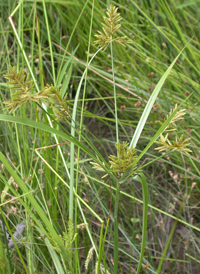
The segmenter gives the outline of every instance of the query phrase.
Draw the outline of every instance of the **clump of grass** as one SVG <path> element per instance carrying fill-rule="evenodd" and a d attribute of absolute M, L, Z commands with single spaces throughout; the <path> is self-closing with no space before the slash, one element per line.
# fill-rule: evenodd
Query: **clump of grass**
<path fill-rule="evenodd" d="M 102 251 L 103 265 L 101 258 L 97 261 L 95 268 L 96 273 L 113 273 L 113 246 L 110 240 L 105 242 L 108 248 L 98 247 L 98 242 L 102 242 L 103 234 L 97 237 L 99 224 L 88 216 L 87 202 L 104 219 L 110 218 L 115 224 L 114 248 L 115 252 L 114 261 L 115 273 L 117 273 L 117 261 L 122 273 L 131 273 L 142 264 L 141 271 L 151 273 L 185 271 L 189 273 L 197 273 L 193 270 L 195 259 L 198 272 L 198 251 L 199 241 L 195 231 L 199 231 L 197 225 L 199 219 L 197 206 L 199 194 L 198 187 L 193 187 L 199 179 L 198 165 L 199 161 L 198 148 L 199 109 L 198 105 L 199 95 L 199 43 L 196 38 L 199 34 L 197 19 L 193 16 L 194 4 L 175 6 L 174 2 L 158 3 L 158 13 L 152 3 L 143 3 L 142 8 L 133 1 L 119 0 L 120 13 L 112 4 L 107 10 L 107 15 L 103 20 L 103 30 L 97 32 L 95 44 L 104 51 L 110 47 L 111 55 L 103 54 L 104 58 L 94 58 L 93 74 L 86 78 L 88 91 L 92 91 L 92 96 L 82 109 L 83 121 L 87 121 L 87 126 L 83 125 L 84 140 L 75 144 L 85 152 L 77 155 L 79 162 L 77 168 L 71 168 L 71 173 L 77 172 L 77 187 L 73 195 L 83 194 L 85 203 L 76 214 L 76 219 L 87 224 L 87 233 L 75 238 L 77 242 L 74 249 L 69 248 L 69 256 L 74 252 L 72 268 L 66 267 L 61 253 L 66 240 L 63 232 L 60 238 L 63 246 L 59 246 L 57 241 L 51 242 L 57 251 L 50 258 L 47 248 L 36 244 L 36 237 L 29 228 L 29 236 L 24 256 L 26 263 L 24 269 L 46 273 L 59 268 L 63 273 L 74 272 L 83 273 L 85 259 L 92 244 L 95 255 L 90 259 L 97 258 Z M 23 5 L 22 0 L 15 11 L 15 22 L 19 29 L 18 50 L 14 42 L 6 58 L 4 58 L 7 47 L 11 40 L 10 32 L 4 31 L 7 27 L 2 19 L 3 27 L 1 33 L 6 39 L 2 39 L 2 71 L 7 69 L 7 60 L 10 64 L 10 54 L 13 50 L 12 61 L 19 69 L 19 77 L 15 79 L 16 87 L 10 101 L 5 104 L 9 112 L 13 112 L 20 108 L 21 122 L 29 108 L 23 108 L 28 102 L 45 103 L 51 107 L 57 120 L 69 120 L 71 111 L 57 86 L 49 85 L 43 88 L 43 82 L 52 82 L 45 78 L 52 78 L 56 84 L 56 71 L 58 64 L 66 64 L 69 60 L 62 52 L 66 46 L 66 42 L 71 41 L 71 45 L 66 50 L 70 55 L 70 48 L 74 48 L 81 43 L 73 62 L 70 66 L 69 73 L 63 82 L 67 65 L 58 67 L 62 72 L 58 82 L 63 84 L 71 92 L 72 105 L 78 76 L 84 64 L 88 30 L 88 14 L 91 14 L 91 7 L 86 0 L 83 6 L 67 5 L 68 13 L 63 12 L 63 7 L 57 3 L 43 4 L 47 20 L 45 22 L 41 6 L 28 4 Z M 34 110 L 29 111 L 29 126 L 35 126 L 35 131 L 31 127 L 27 137 L 26 127 L 16 124 L 17 117 L 7 116 L 8 122 L 13 122 L 13 127 L 8 123 L 2 123 L 2 149 L 23 178 L 33 170 L 32 179 L 26 184 L 33 188 L 41 184 L 41 194 L 36 190 L 36 196 L 41 206 L 37 208 L 37 214 L 46 210 L 50 221 L 53 215 L 53 224 L 57 231 L 61 229 L 60 215 L 65 221 L 68 216 L 68 203 L 65 185 L 62 181 L 67 171 L 62 168 L 68 165 L 69 144 L 62 145 L 65 154 L 61 162 L 58 150 L 44 152 L 46 162 L 52 163 L 61 174 L 62 179 L 52 175 L 46 167 L 42 176 L 38 175 L 38 161 L 33 152 L 33 145 L 47 147 L 53 141 L 43 130 L 38 139 L 37 128 L 34 123 Z M 155 239 L 152 243 L 153 249 L 145 249 L 150 262 L 143 258 L 144 241 L 141 245 L 134 241 L 136 230 L 143 241 L 148 230 L 144 230 L 141 237 L 141 226 L 134 225 L 134 230 L 130 219 L 137 214 L 136 203 L 145 204 L 146 200 L 138 200 L 142 195 L 138 186 L 135 194 L 135 183 L 141 182 L 145 186 L 145 179 L 137 168 L 141 157 L 146 161 L 155 157 L 148 168 L 142 168 L 149 180 L 147 185 L 158 193 L 157 198 L 148 203 L 149 223 L 156 235 L 159 229 L 157 225 L 157 212 L 171 220 L 182 223 L 183 227 L 189 227 L 191 237 L 185 245 L 185 238 L 179 237 L 182 256 L 187 256 L 186 260 L 177 262 L 176 255 L 180 249 L 178 244 L 170 257 L 170 270 L 164 268 L 168 261 L 168 247 L 173 248 L 173 236 L 176 232 L 175 223 L 166 244 L 164 236 L 159 238 L 158 245 Z M 180 52 L 188 37 L 193 37 L 192 42 L 173 68 L 160 93 L 157 107 L 144 118 L 135 130 L 144 103 L 150 98 L 155 102 L 152 93 L 160 77 L 165 74 L 169 62 L 174 59 L 175 52 Z M 156 121 L 162 117 L 162 111 L 177 102 L 182 102 L 183 106 L 182 115 L 187 107 L 188 119 L 179 125 L 181 117 L 175 115 L 164 131 L 163 127 L 155 137 L 154 133 L 157 129 Z M 20 53 L 29 55 L 32 66 L 37 66 L 33 59 L 39 57 L 39 72 L 48 71 L 48 74 L 40 73 L 40 84 L 42 91 L 35 92 L 34 83 L 24 71 L 24 60 L 20 60 Z M 179 186 L 177 182 L 166 190 L 167 175 L 172 169 L 175 175 L 184 172 L 180 187 L 183 193 L 178 195 L 178 204 L 183 204 L 186 213 L 182 217 L 180 212 L 176 213 L 176 206 L 170 199 Z M 105 166 L 99 162 L 105 163 L 110 160 L 114 168 L 106 164 L 106 169 L 113 177 L 106 174 L 110 185 L 97 179 L 96 173 L 86 164 L 92 160 L 96 169 L 103 171 Z M 120 158 L 120 149 L 112 150 L 112 144 L 123 146 L 119 141 L 126 139 L 128 145 L 132 132 L 136 132 L 129 147 L 134 152 L 128 161 L 128 146 L 124 148 L 124 156 Z M 167 165 L 165 156 L 156 161 L 155 151 L 148 154 L 149 149 L 156 139 L 158 145 L 157 150 L 164 153 L 169 160 Z M 174 150 L 188 155 L 183 165 L 177 157 L 174 165 Z M 105 203 L 113 198 L 115 202 L 114 217 Z M 92 124 L 92 134 L 94 128 L 99 135 L 90 139 L 90 133 L 87 129 L 88 122 Z M 105 232 L 104 239 L 113 237 L 112 223 Z M 94 23 L 100 25 L 99 19 L 101 13 L 96 5 Z M 15 273 L 22 273 L 22 268 L 18 260 L 13 268 Z M 190 139 L 184 137 L 190 134 L 193 151 L 197 157 L 190 156 L 189 145 Z M 122 244 L 123 248 L 118 251 L 117 231 L 119 230 Z M 44 220 L 34 213 L 35 221 L 39 228 Z M 1 175 L 5 176 L 6 188 L 9 179 L 10 169 L 8 173 L 1 170 Z M 127 44 L 128 39 L 125 34 L 133 40 L 127 52 L 123 46 Z M 100 157 L 95 159 L 95 146 L 100 151 L 104 151 Z M 136 110 L 135 97 L 140 96 L 141 104 Z M 173 215 L 168 214 L 168 205 L 172 202 L 173 206 Z M 194 193 L 191 199 L 187 198 L 190 190 L 190 182 Z M 77 19 L 77 14 L 80 10 L 83 27 Z M 33 207 L 28 204 L 29 196 L 23 205 L 28 209 Z M 94 152 L 89 160 L 86 156 L 90 149 Z M 162 244 L 164 252 L 161 260 L 159 248 Z M 70 33 L 77 33 L 76 37 L 68 39 Z M 119 107 L 122 103 L 127 106 L 122 112 Z M 121 201 L 120 218 L 118 216 L 118 206 Z M 114 85 L 114 97 L 110 85 L 111 81 Z M 133 172 L 127 185 L 129 170 Z M 181 137 L 177 134 L 178 125 L 181 130 Z M 113 122 L 116 126 L 116 133 L 113 133 Z M 101 134 L 105 128 L 110 134 Z M 165 121 L 174 113 L 172 109 Z M 145 124 L 145 129 L 141 135 L 137 128 L 143 130 Z M 75 209 L 79 200 L 74 199 Z M 58 204 L 61 208 L 60 213 L 56 210 Z M 120 189 L 120 184 L 124 184 L 122 193 Z M 113 46 L 117 48 L 113 57 Z M 63 137 L 62 132 L 57 132 L 58 136 Z M 127 198 L 119 200 L 121 194 Z M 125 28 L 120 24 L 122 17 Z M 109 116 L 114 113 L 115 121 Z M 147 210 L 142 213 L 147 218 Z M 2 102 L 5 91 L 2 89 Z M 16 219 L 23 217 L 15 214 Z M 115 80 L 114 70 L 118 74 Z M 166 197 L 166 209 L 163 202 Z M 138 217 L 140 225 L 141 211 Z M 116 255 L 120 251 L 120 260 Z M 117 81 L 118 94 L 115 89 Z M 19 140 L 16 146 L 16 135 Z M 20 19 L 17 21 L 18 10 Z M 19 157 L 23 160 L 18 164 Z M 19 210 L 24 216 L 20 205 Z M 111 111 L 114 105 L 116 111 Z M 66 140 L 72 143 L 72 138 Z M 43 204 L 48 204 L 45 210 Z M 156 263 L 160 260 L 158 269 Z M 78 27 L 74 27 L 75 20 Z M 163 222 L 162 229 L 166 229 Z M 114 60 L 117 64 L 114 69 Z M 2 121 L 7 121 L 4 116 Z M 123 225 L 118 225 L 119 220 Z M 66 16 L 70 13 L 70 19 Z M 146 146 L 148 139 L 150 144 Z M 184 243 L 184 249 L 180 243 Z"/>

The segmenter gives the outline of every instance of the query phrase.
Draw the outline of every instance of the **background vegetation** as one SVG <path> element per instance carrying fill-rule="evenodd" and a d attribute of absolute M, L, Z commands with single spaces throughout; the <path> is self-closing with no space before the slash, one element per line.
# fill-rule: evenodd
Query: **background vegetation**
<path fill-rule="evenodd" d="M 200 265 L 200 226 L 199 207 L 200 187 L 199 183 L 200 111 L 200 61 L 200 1 L 140 1 L 124 0 L 112 1 L 88 0 L 26 1 L 2 0 L 0 4 L 0 57 L 1 61 L 0 78 L 1 100 L 0 131 L 1 171 L 0 175 L 1 203 L 1 218 L 11 235 L 19 223 L 26 222 L 26 228 L 19 246 L 9 248 L 5 240 L 6 236 L 5 231 L 1 233 L 0 258 L 0 273 L 96 273 L 113 273 L 114 251 L 114 224 L 115 184 L 109 176 L 102 179 L 103 173 L 92 168 L 91 162 L 98 156 L 100 162 L 104 161 L 108 163 L 110 155 L 117 155 L 115 146 L 116 138 L 115 99 L 117 99 L 119 141 L 130 143 L 144 109 L 155 87 L 170 65 L 185 46 L 184 50 L 169 73 L 146 122 L 136 147 L 137 156 L 141 153 L 159 129 L 167 115 L 176 104 L 186 111 L 186 115 L 177 124 L 178 132 L 169 132 L 169 136 L 173 141 L 178 136 L 190 137 L 190 155 L 173 151 L 169 153 L 155 151 L 156 143 L 145 153 L 138 163 L 146 177 L 148 188 L 148 201 L 147 238 L 141 273 L 199 273 Z M 136 273 L 141 251 L 143 215 L 143 198 L 142 185 L 131 178 L 122 185 L 120 190 L 118 219 L 119 245 L 118 273 Z M 17 70 L 29 75 L 34 87 L 30 89 L 33 95 L 45 90 L 47 84 L 61 89 L 62 95 L 68 94 L 66 101 L 73 118 L 55 120 L 54 108 L 59 109 L 59 101 L 55 105 L 50 99 L 55 100 L 54 94 L 39 101 L 28 100 L 12 113 L 5 109 L 5 101 L 11 101 L 14 92 L 3 76 L 10 71 L 9 66 L 15 66 Z M 102 31 L 103 16 L 111 3 L 117 7 L 122 18 L 118 36 L 126 36 L 129 41 L 126 45 L 113 44 L 113 58 L 109 47 L 104 51 L 100 49 L 85 72 L 86 65 L 98 49 L 94 43 L 96 31 Z M 113 78 L 116 84 L 116 97 L 113 90 Z M 115 80 L 113 76 L 112 60 L 114 65 Z M 74 195 L 74 204 L 70 203 Z"/>

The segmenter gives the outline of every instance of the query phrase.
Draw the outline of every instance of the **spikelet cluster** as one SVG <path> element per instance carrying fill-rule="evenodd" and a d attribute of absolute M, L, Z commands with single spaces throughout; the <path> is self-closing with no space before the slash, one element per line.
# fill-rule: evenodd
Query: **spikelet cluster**
<path fill-rule="evenodd" d="M 182 109 L 178 111 L 172 119 L 169 124 L 166 128 L 165 130 L 168 131 L 173 131 L 177 130 L 177 126 L 176 122 L 180 121 L 180 120 L 185 118 L 183 116 L 186 114 L 185 109 Z M 175 109 L 171 109 L 170 113 L 167 115 L 165 120 L 167 120 L 177 108 L 177 103 L 174 108 Z"/>
<path fill-rule="evenodd" d="M 94 247 L 93 247 L 89 250 L 85 263 L 85 269 L 88 270 L 88 266 L 93 257 L 94 249 Z"/>
<path fill-rule="evenodd" d="M 110 165 L 110 169 L 114 175 L 118 178 L 120 178 L 129 168 L 130 170 L 130 171 L 129 175 L 133 175 L 136 171 L 137 167 L 137 165 L 133 165 L 133 163 L 137 158 L 135 148 L 130 147 L 132 148 L 127 147 L 130 145 L 126 142 L 121 143 L 123 144 L 118 143 L 115 145 L 117 150 L 117 156 L 111 155 L 109 156 L 110 162 L 109 160 Z M 93 166 L 94 169 L 105 172 L 105 171 L 102 166 L 101 167 L 98 163 L 92 162 L 90 162 Z M 105 174 L 102 178 L 106 177 L 109 174 Z M 104 165 L 106 164 L 102 163 L 103 166 L 106 166 Z M 139 172 L 137 169 L 137 173 Z"/>
<path fill-rule="evenodd" d="M 105 16 L 103 17 L 104 23 L 102 23 L 103 27 L 103 32 L 101 31 L 96 31 L 99 32 L 95 35 L 97 39 L 94 43 L 96 45 L 104 50 L 109 46 L 111 42 L 114 42 L 124 46 L 127 44 L 125 43 L 129 43 L 126 36 L 120 37 L 115 37 L 116 32 L 120 29 L 121 25 L 119 22 L 120 22 L 122 18 L 120 15 L 121 14 L 117 12 L 118 8 L 111 4 L 109 8 L 107 8 L 107 17 Z"/>
<path fill-rule="evenodd" d="M 157 150 L 161 152 L 164 151 L 168 152 L 171 151 L 176 151 L 183 152 L 187 154 L 190 152 L 193 152 L 186 146 L 190 145 L 189 140 L 190 142 L 190 138 L 185 138 L 187 139 L 183 140 L 183 135 L 181 136 L 179 140 L 178 139 L 176 136 L 176 140 L 171 142 L 170 141 L 168 138 L 168 134 L 165 135 L 167 136 L 163 136 L 161 133 L 160 138 L 161 139 L 157 142 L 156 143 L 161 146 L 158 147 L 154 149 Z"/>
<path fill-rule="evenodd" d="M 161 152 L 166 151 L 166 152 L 175 151 L 183 152 L 187 154 L 188 154 L 191 152 L 192 152 L 187 146 L 191 145 L 190 144 L 190 138 L 183 139 L 183 134 L 178 140 L 178 137 L 176 137 L 175 141 L 170 141 L 168 137 L 169 136 L 168 132 L 165 136 L 162 134 L 160 134 L 160 140 L 154 143 L 159 144 L 157 145 L 159 146 L 154 149 L 157 150 Z M 186 114 L 185 109 L 184 109 L 177 111 L 177 112 L 174 116 L 165 130 L 170 131 L 176 131 L 177 129 L 177 125 L 176 123 L 184 118 L 183 116 Z M 167 115 L 166 119 L 168 119 L 171 114 L 177 109 L 177 105 L 175 105 L 175 108 L 171 110 L 169 114 Z"/>
<path fill-rule="evenodd" d="M 68 257 L 68 265 L 71 265 L 72 261 L 71 262 L 72 256 L 72 244 L 74 241 L 77 235 L 78 234 L 74 232 L 74 227 L 73 223 L 71 219 L 69 219 L 68 223 L 68 227 L 67 231 L 63 232 L 63 236 L 59 235 L 60 240 L 61 240 L 63 247 L 63 248 L 66 252 Z M 55 241 L 53 237 L 51 237 L 51 241 L 55 250 L 60 253 L 62 252 L 61 248 L 58 245 L 56 241 Z"/>
<path fill-rule="evenodd" d="M 67 95 L 67 93 L 63 99 L 62 97 L 61 90 L 60 90 L 52 85 L 48 85 L 40 92 L 45 95 L 44 96 L 45 101 L 46 101 L 50 104 L 55 115 L 57 120 L 63 120 L 68 119 L 71 115 L 70 109 L 69 108 L 66 102 Z M 49 99 L 46 99 L 47 98 Z"/>
<path fill-rule="evenodd" d="M 77 224 L 77 229 L 83 230 L 88 224 L 86 223 L 82 223 L 78 225 Z"/>
<path fill-rule="evenodd" d="M 101 263 L 100 265 L 100 270 L 101 274 L 110 274 L 110 273 L 107 268 L 106 270 L 105 268 Z M 95 274 L 98 274 L 98 260 L 95 265 Z"/>
<path fill-rule="evenodd" d="M 110 167 L 114 175 L 119 178 L 121 175 L 122 174 L 123 174 L 131 167 L 130 174 L 133 174 L 137 167 L 136 165 L 132 166 L 133 163 L 136 159 L 137 158 L 135 148 L 130 147 L 132 148 L 127 147 L 130 145 L 126 142 L 121 143 L 123 144 L 118 143 L 115 145 L 117 150 L 118 154 L 117 156 L 111 155 L 109 156 L 111 167 Z"/>
<path fill-rule="evenodd" d="M 12 89 L 16 91 L 12 96 L 13 101 L 5 101 L 4 104 L 5 104 L 7 109 L 11 112 L 13 112 L 23 104 L 27 103 L 30 99 L 31 100 L 36 102 L 39 99 L 37 95 L 36 96 L 30 93 L 34 86 L 33 80 L 29 80 L 29 75 L 26 76 L 23 70 L 21 68 L 19 72 L 18 73 L 16 67 L 10 67 L 9 69 L 9 73 L 5 74 L 4 77 L 8 80 L 7 84 L 8 83 Z"/>
<path fill-rule="evenodd" d="M 29 80 L 29 75 L 25 74 L 24 70 L 20 69 L 18 73 L 16 67 L 9 67 L 9 73 L 3 76 L 9 81 L 7 83 L 9 84 L 11 89 L 15 91 L 12 96 L 12 101 L 5 101 L 6 109 L 11 112 L 13 112 L 17 109 L 22 105 L 27 103 L 31 101 L 38 103 L 40 102 L 49 103 L 55 115 L 57 120 L 67 120 L 71 115 L 70 110 L 66 102 L 67 95 L 63 98 L 60 90 L 52 85 L 48 85 L 41 91 L 37 93 L 32 93 L 34 86 L 33 80 Z"/>

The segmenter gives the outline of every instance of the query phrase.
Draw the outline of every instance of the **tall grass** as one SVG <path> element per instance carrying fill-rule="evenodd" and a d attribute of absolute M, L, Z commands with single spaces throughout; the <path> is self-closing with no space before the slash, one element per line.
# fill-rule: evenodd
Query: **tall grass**
<path fill-rule="evenodd" d="M 0 154 L 1 166 L 1 217 L 10 234 L 14 235 L 17 225 L 25 221 L 27 227 L 19 243 L 15 238 L 15 248 L 9 248 L 5 240 L 5 231 L 0 234 L 0 273 L 186 273 L 198 273 L 199 265 L 199 177 L 199 57 L 199 11 L 197 2 L 167 1 L 85 1 L 2 1 L 1 3 L 1 84 L 1 150 Z M 9 66 L 15 66 L 18 73 L 22 68 L 25 78 L 29 74 L 34 86 L 30 94 L 30 100 L 11 113 L 6 110 L 4 102 L 12 100 L 15 90 L 6 82 L 4 75 L 9 73 Z M 102 24 L 111 3 L 117 7 L 121 18 L 121 26 L 108 42 L 106 50 L 101 44 L 99 50 L 95 42 L 98 31 L 102 32 Z M 129 149 L 134 149 L 136 158 L 120 172 L 110 165 L 109 161 L 116 159 L 116 163 L 120 162 L 120 154 L 115 145 L 126 141 L 130 144 Z M 58 102 L 50 93 L 36 101 L 36 95 L 48 91 L 47 84 L 53 86 L 65 100 L 72 115 L 65 120 L 56 120 L 56 109 L 60 111 Z M 169 131 L 168 142 L 162 142 L 160 134 L 165 138 L 167 128 L 180 113 L 180 109 L 185 109 L 185 115 L 175 122 L 177 130 Z M 189 146 L 185 147 L 180 138 L 183 134 L 183 141 L 190 137 Z M 122 37 L 124 46 L 114 39 Z M 164 150 L 153 150 L 161 145 Z M 107 177 L 101 178 L 106 173 Z"/>

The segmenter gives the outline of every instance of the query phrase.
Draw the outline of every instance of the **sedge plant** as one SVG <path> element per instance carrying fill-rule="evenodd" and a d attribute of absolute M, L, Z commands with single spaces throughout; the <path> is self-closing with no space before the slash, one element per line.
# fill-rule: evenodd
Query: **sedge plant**
<path fill-rule="evenodd" d="M 120 28 L 120 22 L 122 19 L 115 6 L 111 5 L 107 10 L 107 17 L 104 17 L 103 32 L 98 32 L 95 44 L 100 48 L 88 64 L 88 67 L 93 59 L 100 50 L 105 50 L 110 46 L 112 66 L 113 84 L 115 108 L 116 148 L 116 155 L 110 155 L 110 160 L 109 164 L 102 160 L 101 154 L 94 158 L 94 154 L 83 146 L 72 135 L 68 135 L 49 127 L 18 118 L 5 116 L 1 116 L 0 119 L 6 121 L 10 121 L 27 125 L 49 132 L 63 138 L 76 145 L 93 158 L 93 165 L 97 170 L 101 170 L 105 172 L 115 184 L 115 188 L 116 192 L 115 196 L 114 219 L 114 274 L 119 273 L 119 264 L 118 231 L 119 227 L 118 220 L 118 215 L 120 196 L 120 186 L 125 183 L 131 178 L 133 182 L 139 181 L 142 185 L 143 193 L 143 225 L 141 250 L 138 261 L 137 273 L 139 273 L 142 267 L 146 236 L 147 226 L 147 222 L 148 192 L 146 179 L 141 168 L 139 166 L 139 161 L 151 146 L 157 141 L 159 146 L 157 149 L 161 152 L 165 151 L 167 152 L 175 150 L 185 153 L 191 152 L 187 147 L 189 144 L 189 138 L 183 140 L 182 136 L 174 141 L 170 141 L 167 133 L 164 135 L 170 126 L 174 126 L 182 117 L 184 111 L 180 111 L 176 108 L 171 112 L 152 139 L 139 156 L 136 153 L 136 146 L 150 113 L 154 103 L 157 98 L 163 84 L 179 56 L 179 54 L 175 59 L 156 86 L 146 106 L 136 129 L 130 145 L 126 142 L 120 143 L 119 137 L 118 116 L 116 84 L 114 70 L 114 64 L 113 47 L 115 43 L 122 45 L 129 43 L 126 37 L 119 37 L 117 32 Z M 64 119 L 68 121 L 71 117 L 71 111 L 60 89 L 53 85 L 48 85 L 40 91 L 36 88 L 37 92 L 33 96 L 31 90 L 35 82 L 32 74 L 30 75 L 31 81 L 21 68 L 18 72 L 16 68 L 11 67 L 5 77 L 8 79 L 11 89 L 16 92 L 12 95 L 12 101 L 4 102 L 9 111 L 13 112 L 24 104 L 32 101 L 38 104 L 49 104 L 52 111 L 48 116 L 52 115 L 55 120 Z M 10 167 L 8 162 L 3 155 L 0 155 L 2 161 L 13 176 L 24 192 L 37 213 L 44 222 L 45 226 L 52 229 L 45 229 L 41 223 L 35 218 L 34 220 L 34 214 L 31 215 L 38 227 L 38 231 L 45 231 L 46 235 L 45 242 L 56 266 L 56 269 L 62 273 L 61 269 L 73 272 L 73 265 L 69 249 L 76 238 L 76 233 L 74 232 L 73 221 L 69 218 L 68 227 L 68 232 L 64 232 L 62 236 L 58 236 L 54 228 L 51 228 L 52 221 L 48 219 L 41 209 L 37 202 L 30 194 L 28 189 L 20 178 L 16 176 L 14 170 Z M 101 255 L 98 257 L 96 245 L 93 241 L 92 246 L 88 253 L 88 256 L 85 262 L 85 268 L 87 269 L 95 251 L 98 258 L 95 269 L 95 273 L 109 273 L 107 266 L 101 264 Z M 102 254 L 103 246 L 106 232 L 103 240 L 103 221 L 100 217 L 101 227 L 99 253 Z M 82 81 L 86 75 L 86 70 L 82 77 L 75 103 L 74 113 L 75 113 Z M 72 195 L 76 195 L 78 204 L 79 200 L 86 206 L 72 186 Z M 70 264 L 66 268 L 62 258 L 69 258 Z M 61 259 L 63 266 L 58 263 L 59 259 L 55 252 L 62 253 Z M 22 199 L 22 203 L 27 209 L 31 213 L 26 204 Z M 53 71 L 53 78 L 55 83 L 55 71 Z M 75 123 L 75 117 L 72 113 L 72 118 Z M 51 50 L 51 60 L 53 60 L 52 49 Z M 50 110 L 47 107 L 46 112 Z M 47 18 L 45 10 L 45 18 Z M 160 141 L 156 140 L 160 137 Z M 71 172 L 74 172 L 73 167 Z"/>
<path fill-rule="evenodd" d="M 140 120 L 138 124 L 131 142 L 130 145 L 126 142 L 120 144 L 118 136 L 118 125 L 117 104 L 117 100 L 114 69 L 113 44 L 114 42 L 123 45 L 128 43 L 127 37 L 119 37 L 115 38 L 116 33 L 122 25 L 119 23 L 122 19 L 115 6 L 111 5 L 107 10 L 107 17 L 104 17 L 103 32 L 99 30 L 96 35 L 97 39 L 94 43 L 104 50 L 106 50 L 110 45 L 112 66 L 114 95 L 115 115 L 116 137 L 116 144 L 117 156 L 111 155 L 110 157 L 110 169 L 111 171 L 117 179 L 115 200 L 114 223 L 114 274 L 118 274 L 118 251 L 119 253 L 118 244 L 118 212 L 120 193 L 120 185 L 126 182 L 128 178 L 132 177 L 141 182 L 143 189 L 143 231 L 141 253 L 136 274 L 140 273 L 144 252 L 145 246 L 147 225 L 148 193 L 147 185 L 145 177 L 141 170 L 136 167 L 139 160 L 145 152 L 153 143 L 152 141 L 141 154 L 138 158 L 136 154 L 135 148 L 147 119 L 164 81 L 178 58 L 180 53 L 176 58 L 161 79 L 151 96 L 147 104 Z M 160 133 L 161 142 L 157 142 L 163 146 L 156 148 L 160 151 L 164 150 L 169 151 L 171 149 L 177 149 L 186 152 L 191 151 L 187 148 L 189 139 L 182 141 L 183 137 L 181 136 L 180 140 L 175 142 L 172 145 L 168 140 L 168 146 L 165 142 L 168 135 L 163 139 L 162 133 Z M 159 131 L 163 132 L 171 125 L 175 125 L 175 121 L 179 120 L 184 114 L 184 110 L 182 110 L 177 113 L 175 112 L 170 114 L 167 121 L 169 123 L 162 126 Z M 103 171 L 103 168 L 97 163 L 92 162 L 94 168 Z M 154 137 L 154 142 L 158 137 L 158 133 Z"/>

